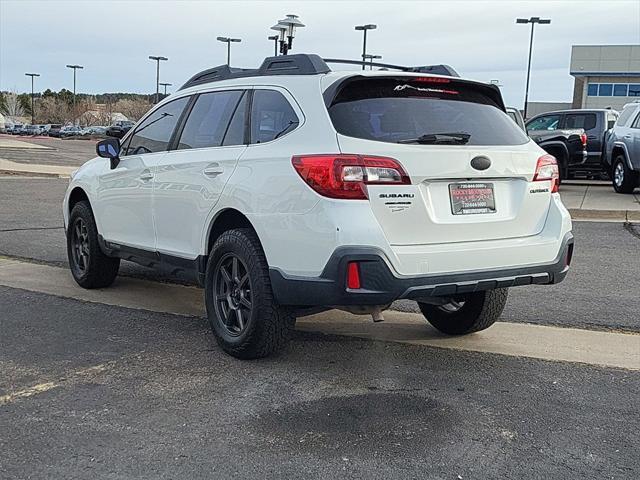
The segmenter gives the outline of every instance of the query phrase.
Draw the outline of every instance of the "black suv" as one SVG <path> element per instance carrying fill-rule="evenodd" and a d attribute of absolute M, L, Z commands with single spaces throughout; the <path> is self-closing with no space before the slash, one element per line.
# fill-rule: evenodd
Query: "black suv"
<path fill-rule="evenodd" d="M 526 123 L 527 130 L 532 137 L 541 131 L 547 132 L 582 129 L 586 135 L 587 143 L 587 159 L 582 163 L 568 166 L 568 177 L 570 178 L 576 175 L 599 176 L 608 175 L 608 170 L 603 169 L 603 162 L 605 158 L 605 149 L 607 133 L 613 126 L 618 117 L 618 112 L 607 109 L 579 109 L 548 112 L 529 119 Z"/>

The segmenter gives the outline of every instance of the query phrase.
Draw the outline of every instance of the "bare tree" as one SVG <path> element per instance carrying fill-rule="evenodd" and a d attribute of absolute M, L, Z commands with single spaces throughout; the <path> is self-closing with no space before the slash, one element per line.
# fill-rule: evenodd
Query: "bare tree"
<path fill-rule="evenodd" d="M 46 97 L 39 100 L 36 109 L 36 123 L 66 123 L 72 116 L 70 107 L 65 101 L 52 97 Z"/>
<path fill-rule="evenodd" d="M 4 95 L 4 104 L 2 110 L 2 114 L 12 117 L 19 117 L 25 115 L 25 112 L 21 104 L 17 92 L 10 92 Z"/>
<path fill-rule="evenodd" d="M 124 99 L 119 101 L 114 105 L 113 109 L 115 112 L 119 112 L 126 116 L 129 120 L 136 121 L 140 119 L 151 107 L 152 105 L 145 100 L 139 99 Z"/>

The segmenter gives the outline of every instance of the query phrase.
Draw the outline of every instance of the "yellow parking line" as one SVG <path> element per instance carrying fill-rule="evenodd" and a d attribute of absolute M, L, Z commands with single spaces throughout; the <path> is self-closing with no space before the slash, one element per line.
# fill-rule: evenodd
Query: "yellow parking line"
<path fill-rule="evenodd" d="M 112 361 L 79 370 L 53 381 L 42 383 L 23 389 L 1 396 L 0 397 L 0 406 L 9 404 L 21 399 L 31 397 L 65 385 L 80 383 L 85 377 L 94 375 L 106 371 L 114 362 Z"/>

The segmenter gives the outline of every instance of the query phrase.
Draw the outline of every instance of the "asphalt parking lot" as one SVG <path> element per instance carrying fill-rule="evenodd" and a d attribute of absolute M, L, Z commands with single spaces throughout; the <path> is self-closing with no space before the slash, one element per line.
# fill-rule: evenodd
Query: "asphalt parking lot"
<path fill-rule="evenodd" d="M 123 262 L 121 285 L 86 298 L 80 288 L 69 294 L 64 281 L 48 281 L 47 275 L 2 276 L 6 263 L 30 273 L 35 262 L 60 279 L 68 279 L 60 205 L 67 180 L 0 175 L 0 277 L 0 478 L 325 478 L 329 477 L 470 479 L 475 478 L 639 478 L 640 322 L 639 312 L 640 227 L 633 223 L 575 222 L 576 251 L 570 276 L 561 285 L 514 288 L 496 333 L 514 326 L 542 331 L 542 355 L 534 354 L 530 339 L 522 338 L 522 350 L 496 355 L 480 348 L 494 337 L 476 333 L 467 345 L 433 347 L 440 339 L 424 324 L 424 342 L 398 343 L 395 323 L 380 326 L 393 334 L 386 339 L 375 333 L 377 326 L 363 319 L 361 326 L 343 330 L 303 320 L 288 351 L 278 357 L 245 363 L 228 357 L 217 348 L 205 320 L 192 305 L 153 310 L 154 292 L 182 291 L 198 299 L 201 293 L 145 268 Z M 621 339 L 632 348 L 606 344 L 622 366 L 606 366 L 590 355 L 590 346 L 577 344 L 579 335 L 597 331 L 604 338 Z M 552 341 L 557 332 L 566 332 L 583 351 L 585 361 L 567 361 Z M 132 281 L 149 293 L 147 304 L 126 293 Z M 393 308 L 415 312 L 415 304 L 400 302 Z"/>

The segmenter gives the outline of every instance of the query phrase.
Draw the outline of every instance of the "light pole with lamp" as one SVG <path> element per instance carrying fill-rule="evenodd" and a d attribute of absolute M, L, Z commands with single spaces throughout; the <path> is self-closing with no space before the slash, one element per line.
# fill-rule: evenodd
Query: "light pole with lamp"
<path fill-rule="evenodd" d="M 268 40 L 270 40 L 274 41 L 274 56 L 278 56 L 278 45 L 279 35 L 273 35 L 268 37 Z"/>
<path fill-rule="evenodd" d="M 366 52 L 367 32 L 368 30 L 372 30 L 377 28 L 377 25 L 373 24 L 367 24 L 363 25 L 355 26 L 355 30 L 359 31 L 363 31 L 363 39 L 362 62 L 363 60 L 362 70 L 365 70 L 365 66 L 364 62 L 366 62 Z"/>
<path fill-rule="evenodd" d="M 279 20 L 277 24 L 271 27 L 271 29 L 279 32 L 280 53 L 285 56 L 292 47 L 293 40 L 295 36 L 296 28 L 301 28 L 306 26 L 299 20 L 297 15 L 289 14 L 283 19 Z"/>
<path fill-rule="evenodd" d="M 156 61 L 157 65 L 156 87 L 155 103 L 157 104 L 159 100 L 159 77 L 160 77 L 159 73 L 159 69 L 160 61 L 168 61 L 168 57 L 158 56 L 149 56 L 148 58 L 151 60 Z"/>
<path fill-rule="evenodd" d="M 76 72 L 78 69 L 82 69 L 85 67 L 78 65 L 66 65 L 67 68 L 73 69 L 73 109 L 74 123 L 75 125 L 76 105 Z"/>
<path fill-rule="evenodd" d="M 25 73 L 25 76 L 27 76 L 31 77 L 31 108 L 32 126 L 34 123 L 35 112 L 34 105 L 34 78 L 40 76 L 40 74 L 34 73 Z"/>
<path fill-rule="evenodd" d="M 525 119 L 527 118 L 528 100 L 530 77 L 531 64 L 534 33 L 534 28 L 535 24 L 550 24 L 552 20 L 548 19 L 543 19 L 539 17 L 532 17 L 528 19 L 522 18 L 517 18 L 516 21 L 517 24 L 531 24 L 529 51 L 527 72 L 525 94 L 525 99 L 524 106 L 523 115 Z"/>
<path fill-rule="evenodd" d="M 237 43 L 241 42 L 241 39 L 237 38 L 225 37 L 217 37 L 218 42 L 219 41 L 227 44 L 227 65 L 230 66 L 230 47 L 231 43 Z"/>
<path fill-rule="evenodd" d="M 167 87 L 173 85 L 170 83 L 163 83 L 162 81 L 159 85 L 164 87 L 164 95 L 166 98 L 167 94 Z"/>
<path fill-rule="evenodd" d="M 364 57 L 366 62 L 367 58 L 370 62 L 370 70 L 373 70 L 373 61 L 376 60 L 382 59 L 382 56 L 380 55 L 365 54 Z"/>

